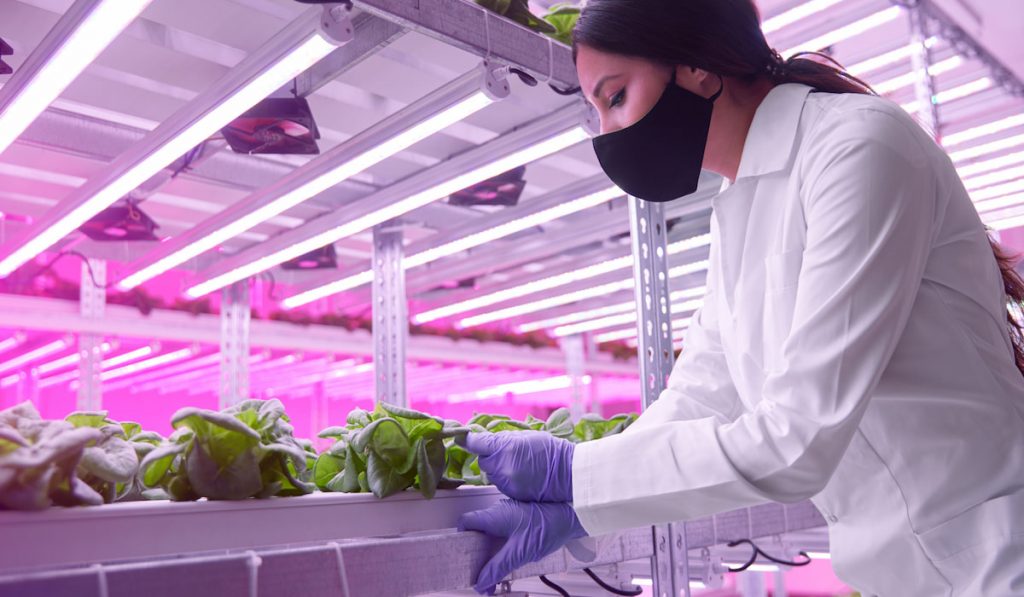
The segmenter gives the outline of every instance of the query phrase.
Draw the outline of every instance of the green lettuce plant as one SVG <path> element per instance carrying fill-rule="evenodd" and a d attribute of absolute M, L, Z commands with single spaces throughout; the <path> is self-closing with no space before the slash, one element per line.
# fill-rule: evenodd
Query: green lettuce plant
<path fill-rule="evenodd" d="M 283 406 L 279 400 L 245 400 L 219 412 L 193 408 L 180 409 L 171 419 L 175 431 L 168 440 L 147 454 L 139 467 L 143 483 L 148 488 L 159 488 L 172 500 L 189 500 L 204 497 L 211 499 L 237 499 L 300 495 L 314 491 L 309 464 L 311 446 L 295 439 Z"/>

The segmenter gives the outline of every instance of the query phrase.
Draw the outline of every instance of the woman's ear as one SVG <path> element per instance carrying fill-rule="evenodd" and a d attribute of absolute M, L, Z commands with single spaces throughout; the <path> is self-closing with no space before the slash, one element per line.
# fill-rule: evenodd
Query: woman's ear
<path fill-rule="evenodd" d="M 676 84 L 693 93 L 700 95 L 705 95 L 704 90 L 707 84 L 706 81 L 710 78 L 710 73 L 704 70 L 698 68 L 687 66 L 675 66 Z"/>

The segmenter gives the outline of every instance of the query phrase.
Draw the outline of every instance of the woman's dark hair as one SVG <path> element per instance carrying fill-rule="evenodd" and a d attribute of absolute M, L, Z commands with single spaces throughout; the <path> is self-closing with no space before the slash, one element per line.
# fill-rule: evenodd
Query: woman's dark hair
<path fill-rule="evenodd" d="M 785 60 L 768 43 L 761 29 L 760 16 L 753 0 L 587 0 L 573 32 L 573 57 L 581 45 L 605 52 L 645 59 L 670 66 L 685 65 L 723 76 L 751 82 L 766 78 L 775 84 L 801 83 L 823 92 L 875 94 L 870 85 L 850 74 L 828 56 L 816 53 L 802 53 Z M 1024 306 L 1024 282 L 1014 269 L 1016 258 L 990 238 L 993 253 L 1001 270 L 1008 306 Z M 1017 317 L 1008 310 L 1007 321 L 1017 367 L 1024 376 L 1024 329 Z M 814 58 L 823 58 L 833 64 L 826 64 Z"/>

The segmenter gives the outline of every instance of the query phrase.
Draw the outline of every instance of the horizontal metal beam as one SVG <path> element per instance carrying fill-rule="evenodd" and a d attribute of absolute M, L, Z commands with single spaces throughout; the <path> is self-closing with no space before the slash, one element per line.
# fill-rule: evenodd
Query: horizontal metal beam
<path fill-rule="evenodd" d="M 0 294 L 0 328 L 45 331 L 60 333 L 91 333 L 132 338 L 218 345 L 220 336 L 220 320 L 218 315 L 194 315 L 178 311 L 156 310 L 145 316 L 134 308 L 117 305 L 107 305 L 104 320 L 90 320 L 80 315 L 77 302 L 54 299 Z M 554 348 L 535 349 L 496 343 L 482 343 L 471 340 L 455 341 L 446 337 L 412 336 L 406 356 L 411 360 L 477 365 L 490 365 L 516 367 L 558 372 L 563 370 L 561 352 Z M 279 321 L 257 320 L 251 322 L 250 338 L 252 347 L 308 352 L 318 352 L 367 357 L 373 354 L 370 334 L 362 330 L 350 332 L 342 328 L 316 325 L 302 326 Z M 632 376 L 636 374 L 635 364 L 616 361 L 608 358 L 587 361 L 587 373 Z"/>
<path fill-rule="evenodd" d="M 567 46 L 501 17 L 474 3 L 456 0 L 355 0 L 355 6 L 405 27 L 483 57 L 489 56 L 527 70 L 542 80 L 548 80 L 566 87 L 578 86 L 578 81 L 571 51 Z"/>

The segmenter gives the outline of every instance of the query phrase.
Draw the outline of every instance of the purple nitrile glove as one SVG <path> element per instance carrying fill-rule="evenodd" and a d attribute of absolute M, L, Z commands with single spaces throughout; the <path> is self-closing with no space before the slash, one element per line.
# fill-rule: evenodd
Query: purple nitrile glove
<path fill-rule="evenodd" d="M 487 509 L 467 513 L 460 516 L 459 531 L 480 531 L 490 536 L 505 538 L 503 546 L 480 570 L 474 588 L 479 593 L 493 595 L 496 585 L 514 570 L 528 563 L 537 561 L 556 551 L 569 541 L 587 536 L 570 503 L 528 503 L 505 499 Z"/>
<path fill-rule="evenodd" d="M 573 502 L 572 475 L 573 442 L 539 431 L 506 431 L 497 433 L 469 433 L 465 438 L 463 445 L 468 451 L 479 455 L 478 463 L 481 471 L 487 475 L 487 479 L 505 495 L 516 500 L 534 502 Z"/>

